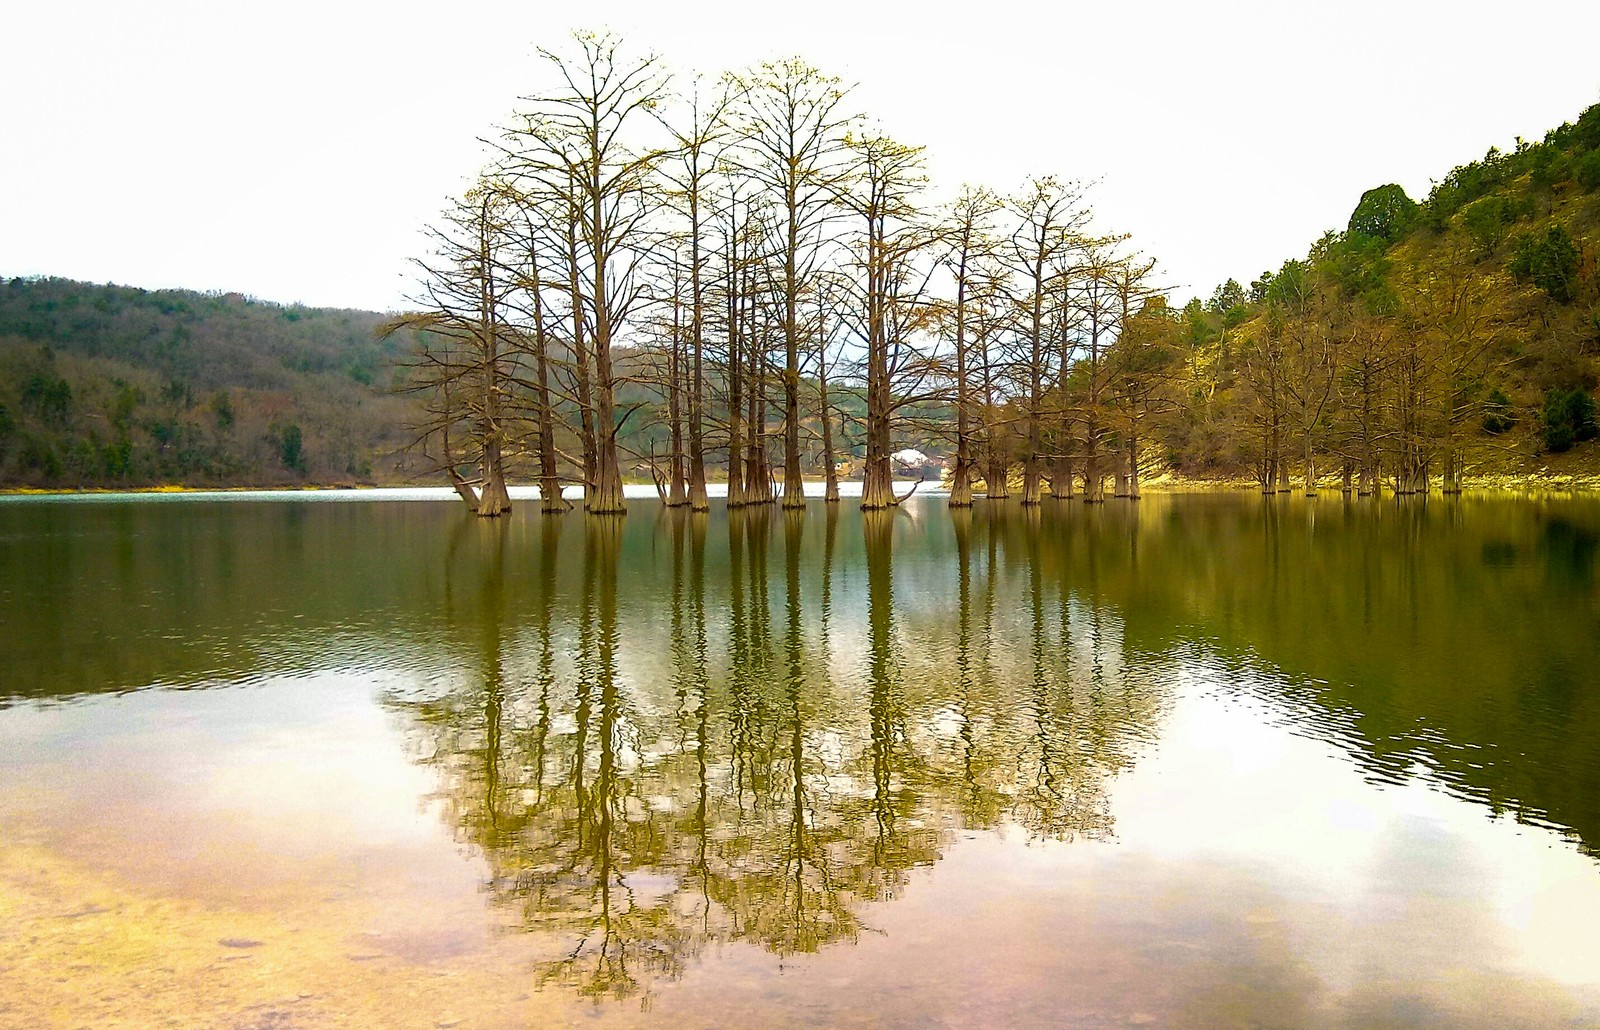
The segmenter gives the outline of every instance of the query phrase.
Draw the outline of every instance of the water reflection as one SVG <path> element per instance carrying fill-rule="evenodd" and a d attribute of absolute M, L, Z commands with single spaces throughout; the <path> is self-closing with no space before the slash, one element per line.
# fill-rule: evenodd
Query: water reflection
<path fill-rule="evenodd" d="M 85 953 L 55 904 L 74 879 L 30 880 L 50 852 L 169 897 L 197 894 L 217 903 L 203 933 L 174 914 L 164 939 L 209 970 L 218 938 L 263 939 L 259 958 L 296 954 L 346 1000 L 380 980 L 408 993 L 422 967 L 467 977 L 497 1004 L 513 1006 L 535 968 L 543 1007 L 630 996 L 667 1022 L 739 1001 L 747 1021 L 838 1026 L 859 1011 L 906 1025 L 1015 1016 L 1038 1025 L 1144 1016 L 1179 1024 L 1365 1025 L 1424 1007 L 1442 1023 L 1514 1023 L 1527 995 L 1461 993 L 1510 967 L 1572 985 L 1595 982 L 1584 938 L 1600 907 L 1600 783 L 1600 504 L 1579 499 L 1374 503 L 1277 497 L 1148 497 L 1135 506 L 983 506 L 951 515 L 936 498 L 868 518 L 855 511 L 673 513 L 642 505 L 624 520 L 520 517 L 485 525 L 444 504 L 0 504 L 0 786 L 0 879 L 32 885 L 34 919 L 0 962 L 35 961 L 46 984 Z M 295 913 L 292 928 L 231 925 L 251 892 Z M 145 908 L 96 903 L 146 937 Z M 624 1024 L 637 1005 L 591 1011 Z"/>
<path fill-rule="evenodd" d="M 896 897 L 913 868 L 934 864 L 959 831 L 1014 826 L 1039 839 L 1103 838 L 1114 831 L 1105 780 L 1132 759 L 1157 717 L 1156 666 L 1121 662 L 1106 653 L 1118 619 L 1047 580 L 1041 555 L 1030 554 L 1024 583 L 1011 582 L 999 560 L 1008 538 L 1036 551 L 1044 545 L 1038 528 L 957 514 L 957 599 L 951 607 L 918 605 L 914 632 L 901 615 L 893 556 L 896 535 L 919 531 L 904 516 L 870 513 L 860 522 L 864 589 L 835 583 L 839 514 L 747 511 L 714 528 L 705 515 L 665 513 L 651 562 L 663 612 L 619 614 L 619 571 L 626 560 L 619 521 L 545 522 L 534 569 L 538 603 L 522 617 L 505 611 L 505 549 L 488 540 L 477 610 L 482 649 L 475 669 L 437 690 L 391 693 L 386 702 L 407 721 L 414 758 L 437 771 L 443 810 L 458 840 L 481 852 L 490 868 L 486 889 L 512 928 L 545 942 L 540 977 L 589 995 L 627 997 L 677 977 L 708 944 L 740 940 L 784 957 L 858 939 L 871 924 L 871 903 Z M 726 533 L 726 561 L 707 569 L 712 530 Z M 580 588 L 568 596 L 557 589 L 571 563 Z M 582 536 L 581 547 L 562 547 L 563 531 Z"/>

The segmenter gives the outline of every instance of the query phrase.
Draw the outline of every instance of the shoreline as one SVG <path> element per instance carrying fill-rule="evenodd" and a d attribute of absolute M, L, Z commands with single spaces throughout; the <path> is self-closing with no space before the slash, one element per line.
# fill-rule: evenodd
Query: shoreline
<path fill-rule="evenodd" d="M 195 486 L 173 484 L 121 487 L 95 486 L 70 488 L 0 487 L 0 498 L 32 497 L 152 496 L 157 495 L 291 493 L 322 494 L 336 493 L 355 494 L 384 491 L 451 490 L 447 484 L 399 483 L 395 484 L 359 484 L 241 485 Z M 1600 475 L 1518 475 L 1496 474 L 1471 477 L 1463 483 L 1463 493 L 1502 492 L 1535 494 L 1600 492 Z M 1252 480 L 1228 478 L 1207 479 L 1163 475 L 1140 482 L 1141 494 L 1259 493 L 1259 485 Z M 948 485 L 942 481 L 924 480 L 918 490 L 932 494 L 948 493 Z M 1342 496 L 1338 480 L 1319 485 L 1318 496 Z M 1305 496 L 1303 484 L 1296 483 L 1292 489 L 1278 491 L 1278 495 Z M 520 493 L 537 489 L 536 484 L 510 484 Z M 822 486 L 825 479 L 806 477 L 807 486 Z M 650 488 L 654 498 L 654 484 L 646 482 L 624 484 Z M 726 487 L 724 480 L 709 480 L 707 486 Z M 1394 496 L 1393 491 L 1384 487 L 1379 496 Z M 896 480 L 897 484 L 908 484 L 913 480 Z M 1428 495 L 1441 495 L 1436 487 Z"/>

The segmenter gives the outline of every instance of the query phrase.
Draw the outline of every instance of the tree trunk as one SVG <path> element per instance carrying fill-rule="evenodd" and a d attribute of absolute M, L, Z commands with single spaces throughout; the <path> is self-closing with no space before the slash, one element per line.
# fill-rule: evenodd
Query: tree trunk
<path fill-rule="evenodd" d="M 746 500 L 749 504 L 768 504 L 774 500 L 771 473 L 767 453 L 766 430 L 767 412 L 766 383 L 766 354 L 759 342 L 765 337 L 757 330 L 749 335 L 751 350 L 747 356 L 748 382 L 747 437 L 748 443 L 745 462 Z M 754 300 L 752 295 L 752 315 L 754 311 Z"/>
<path fill-rule="evenodd" d="M 728 381 L 729 409 L 727 460 L 727 505 L 730 509 L 743 507 L 746 503 L 741 449 L 744 445 L 742 423 L 743 395 L 742 347 L 740 325 L 742 306 L 739 302 L 737 267 L 737 240 L 736 223 L 730 221 L 728 244 L 728 301 L 727 324 Z"/>
<path fill-rule="evenodd" d="M 1461 494 L 1459 457 L 1455 449 L 1451 448 L 1447 450 L 1444 459 L 1442 493 L 1447 494 Z"/>
<path fill-rule="evenodd" d="M 1341 471 L 1341 493 L 1347 497 L 1352 493 L 1353 467 L 1353 463 L 1348 457 L 1342 460 Z"/>
<path fill-rule="evenodd" d="M 831 414 L 828 401 L 825 363 L 819 375 L 820 411 L 822 434 L 822 458 L 824 466 L 826 487 L 824 497 L 825 503 L 837 504 L 840 499 L 838 479 L 831 427 Z"/>
<path fill-rule="evenodd" d="M 471 487 L 447 457 L 446 471 L 454 489 L 471 512 L 476 513 L 478 509 L 478 498 Z"/>
<path fill-rule="evenodd" d="M 794 217 L 791 211 L 791 240 L 788 258 L 785 304 L 784 435 L 784 483 L 781 507 L 786 510 L 797 510 L 805 507 L 800 451 L 799 342 L 797 319 L 797 285 L 794 281 L 794 249 L 797 245 L 795 238 Z"/>
<path fill-rule="evenodd" d="M 971 484 L 971 455 L 970 396 L 967 367 L 965 309 L 967 269 L 966 245 L 964 241 L 956 276 L 956 327 L 957 443 L 956 456 L 948 505 L 952 508 L 970 508 L 973 503 Z"/>
<path fill-rule="evenodd" d="M 491 436 L 484 444 L 483 480 L 479 493 L 476 514 L 482 517 L 493 517 L 510 513 L 511 504 L 504 478 L 499 440 Z"/>
<path fill-rule="evenodd" d="M 889 410 L 890 399 L 886 373 L 880 370 L 871 377 L 868 389 L 868 424 L 867 457 L 864 471 L 861 509 L 876 510 L 891 507 L 897 503 L 893 491 L 890 451 Z"/>
<path fill-rule="evenodd" d="M 510 512 L 511 504 L 504 478 L 500 439 L 504 431 L 501 420 L 500 397 L 502 390 L 500 379 L 498 319 L 499 300 L 493 273 L 493 257 L 489 235 L 488 195 L 484 194 L 480 232 L 480 330 L 482 338 L 484 398 L 480 424 L 482 443 L 481 469 L 482 481 L 475 510 L 480 517 L 494 517 Z"/>
<path fill-rule="evenodd" d="M 681 317 L 681 307 L 675 282 L 673 306 L 674 322 L 669 364 L 668 396 L 670 432 L 669 486 L 665 506 L 675 508 L 687 505 L 687 464 L 683 426 L 683 377 L 684 368 Z"/>
<path fill-rule="evenodd" d="M 690 330 L 692 351 L 689 402 L 689 438 L 688 501 L 692 511 L 709 511 L 709 501 L 707 492 L 704 450 L 704 376 L 703 371 L 704 337 L 704 298 L 701 277 L 701 259 L 700 248 L 702 228 L 699 212 L 699 182 L 697 177 L 690 195 L 691 245 L 691 297 Z"/>
<path fill-rule="evenodd" d="M 985 478 L 985 487 L 986 497 L 991 500 L 1005 500 L 1010 498 L 1008 477 L 1009 473 L 1008 463 L 998 454 L 996 447 L 991 455 Z"/>
<path fill-rule="evenodd" d="M 530 222 L 529 230 L 530 248 L 530 274 L 535 334 L 535 356 L 537 421 L 539 472 L 540 509 L 542 513 L 551 514 L 563 512 L 566 506 L 562 494 L 554 442 L 554 417 L 549 386 L 549 340 L 545 329 L 540 278 L 536 254 L 532 253 L 533 230 Z"/>
<path fill-rule="evenodd" d="M 568 284 L 573 322 L 572 348 L 576 374 L 580 421 L 579 431 L 583 468 L 584 503 L 587 510 L 598 483 L 598 446 L 594 426 L 593 388 L 590 358 L 583 314 L 584 306 L 580 282 L 580 268 L 578 254 L 576 200 L 574 196 L 572 213 L 568 222 Z"/>
<path fill-rule="evenodd" d="M 1074 468 L 1071 456 L 1062 455 L 1057 457 L 1054 463 L 1050 482 L 1052 498 L 1067 502 L 1075 497 Z M 1066 445 L 1064 440 L 1061 445 Z"/>
<path fill-rule="evenodd" d="M 861 509 L 865 511 L 885 509 L 896 505 L 892 486 L 890 416 L 891 395 L 888 380 L 888 353 L 886 315 L 886 272 L 883 253 L 883 223 L 875 210 L 868 210 L 868 231 L 867 289 L 866 294 L 868 330 L 867 433 Z"/>
<path fill-rule="evenodd" d="M 590 166 L 588 191 L 590 206 L 592 289 L 594 325 L 593 341 L 598 399 L 595 431 L 598 450 L 594 499 L 587 509 L 593 515 L 626 514 L 616 437 L 615 390 L 611 351 L 612 333 L 608 274 L 608 227 L 597 161 Z"/>
<path fill-rule="evenodd" d="M 1091 418 L 1086 437 L 1084 468 L 1084 490 L 1083 499 L 1085 503 L 1103 503 L 1104 497 L 1103 471 L 1101 467 L 1101 456 L 1099 450 L 1099 430 Z"/>
<path fill-rule="evenodd" d="M 1139 459 L 1138 436 L 1134 433 L 1129 433 L 1127 458 L 1128 464 L 1128 497 L 1133 500 L 1139 500 L 1141 496 L 1141 490 L 1139 474 Z"/>
<path fill-rule="evenodd" d="M 961 445 L 958 441 L 958 452 L 952 475 L 949 508 L 969 508 L 973 506 L 970 465 L 967 459 L 961 452 Z"/>
<path fill-rule="evenodd" d="M 1304 463 L 1305 486 L 1306 496 L 1317 496 L 1317 482 L 1318 476 L 1313 449 L 1308 441 L 1305 446 Z"/>

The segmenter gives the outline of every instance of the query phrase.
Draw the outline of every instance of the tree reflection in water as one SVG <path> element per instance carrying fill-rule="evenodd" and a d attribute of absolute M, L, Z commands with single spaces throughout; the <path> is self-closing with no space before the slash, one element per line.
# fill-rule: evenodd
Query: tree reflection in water
<path fill-rule="evenodd" d="M 622 519 L 543 519 L 539 523 L 534 610 L 505 610 L 506 552 L 490 545 L 472 574 L 482 599 L 461 617 L 480 639 L 477 669 L 387 702 L 405 718 L 415 756 L 437 772 L 442 810 L 458 839 L 488 862 L 487 893 L 538 951 L 540 978 L 595 997 L 648 997 L 653 984 L 677 978 L 707 945 L 742 940 L 784 957 L 859 938 L 872 904 L 901 894 L 913 869 L 934 864 L 958 832 L 1014 827 L 1036 837 L 1065 840 L 1113 833 L 1105 786 L 1157 716 L 1156 692 L 1113 653 L 1115 615 L 1080 600 L 1068 579 L 1068 539 L 1040 529 L 1038 512 L 997 507 L 984 514 L 955 512 L 956 567 L 897 583 L 896 537 L 918 533 L 917 521 L 888 511 L 861 515 L 861 549 L 839 548 L 838 512 L 736 511 L 714 521 L 702 513 L 664 511 L 647 536 L 624 539 Z M 619 600 L 619 568 L 645 587 Z M 952 581 L 949 601 L 918 596 Z"/>

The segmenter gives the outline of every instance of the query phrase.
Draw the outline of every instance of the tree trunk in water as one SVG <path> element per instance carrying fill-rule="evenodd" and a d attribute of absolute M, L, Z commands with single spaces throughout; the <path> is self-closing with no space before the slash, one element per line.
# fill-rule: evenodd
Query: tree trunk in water
<path fill-rule="evenodd" d="M 743 402 L 742 389 L 742 347 L 740 339 L 741 306 L 738 298 L 737 279 L 737 235 L 731 224 L 728 239 L 728 337 L 727 342 L 728 364 L 728 392 L 727 505 L 730 509 L 743 507 L 746 502 L 741 450 L 744 445 L 742 421 Z"/>
<path fill-rule="evenodd" d="M 505 483 L 501 451 L 502 432 L 500 403 L 501 385 L 498 324 L 499 299 L 493 274 L 492 252 L 487 230 L 489 200 L 485 194 L 480 229 L 479 328 L 483 350 L 483 407 L 480 413 L 479 430 L 482 441 L 481 466 L 481 484 L 475 511 L 479 517 L 495 517 L 510 512 L 511 504 Z"/>
<path fill-rule="evenodd" d="M 1130 434 L 1128 444 L 1128 497 L 1133 500 L 1139 500 L 1141 496 L 1141 491 L 1139 475 L 1139 462 L 1138 439 L 1136 435 Z"/>
<path fill-rule="evenodd" d="M 600 450 L 595 491 L 587 509 L 591 515 L 626 515 L 626 508 L 614 431 L 607 429 Z M 613 414 L 609 398 L 601 396 L 601 425 L 612 420 Z"/>
<path fill-rule="evenodd" d="M 687 483 L 687 464 L 683 425 L 683 378 L 684 368 L 680 306 L 674 290 L 674 329 L 670 359 L 668 392 L 670 435 L 669 488 L 665 503 L 667 507 L 681 507 L 688 504 Z"/>
<path fill-rule="evenodd" d="M 1305 449 L 1304 468 L 1306 496 L 1317 496 L 1317 481 L 1318 475 L 1312 448 L 1308 442 Z"/>
<path fill-rule="evenodd" d="M 704 343 L 704 299 L 700 265 L 701 222 L 699 212 L 699 191 L 698 186 L 690 193 L 691 216 L 691 298 L 690 329 L 692 349 L 689 403 L 689 441 L 688 502 L 692 511 L 709 511 L 704 452 L 704 384 L 703 365 Z"/>
<path fill-rule="evenodd" d="M 1341 493 L 1347 497 L 1352 493 L 1353 463 L 1347 458 L 1342 461 L 1341 470 Z"/>
<path fill-rule="evenodd" d="M 1024 456 L 1023 469 L 1023 483 L 1021 503 L 1026 506 L 1037 505 L 1041 503 L 1042 495 L 1042 476 L 1040 472 L 1038 458 L 1030 454 Z"/>
<path fill-rule="evenodd" d="M 459 473 L 452 463 L 447 466 L 446 470 L 453 487 L 470 511 L 477 514 L 478 508 L 478 498 L 468 483 Z"/>
<path fill-rule="evenodd" d="M 1455 449 L 1447 450 L 1444 460 L 1442 494 L 1458 494 L 1462 492 L 1460 482 L 1460 469 L 1458 456 Z"/>
<path fill-rule="evenodd" d="M 802 510 L 806 505 L 801 470 L 799 436 L 800 411 L 798 357 L 796 344 L 794 340 L 794 328 L 791 324 L 788 328 L 790 339 L 788 346 L 788 364 L 784 376 L 785 398 L 785 457 L 783 493 L 781 507 L 785 510 Z"/>
<path fill-rule="evenodd" d="M 536 392 L 540 473 L 539 478 L 541 512 L 547 514 L 563 513 L 566 507 L 560 484 L 554 438 L 554 414 L 551 404 L 549 381 L 548 339 L 545 330 L 537 262 L 531 261 L 535 326 L 536 368 L 537 381 Z"/>
<path fill-rule="evenodd" d="M 596 515 L 624 515 L 626 511 L 616 439 L 615 398 L 608 335 L 603 320 L 595 336 L 595 368 L 597 380 L 596 441 L 598 448 L 594 489 L 586 505 L 587 512 Z"/>
<path fill-rule="evenodd" d="M 891 507 L 896 503 L 892 483 L 890 424 L 890 394 L 885 372 L 881 368 L 869 378 L 868 395 L 866 458 L 861 506 L 862 510 L 876 510 Z"/>
<path fill-rule="evenodd" d="M 588 343 L 585 332 L 584 305 L 580 283 L 577 230 L 577 214 L 575 206 L 569 216 L 567 231 L 568 267 L 568 287 L 573 324 L 572 347 L 576 373 L 580 423 L 579 433 L 582 452 L 584 499 L 586 510 L 597 485 L 598 447 L 594 426 L 593 390 Z"/>
<path fill-rule="evenodd" d="M 499 441 L 491 437 L 484 445 L 483 480 L 479 493 L 476 514 L 482 517 L 493 517 L 509 513 L 511 509 L 511 503 L 505 483 Z"/>
<path fill-rule="evenodd" d="M 949 503 L 950 508 L 970 508 L 973 503 L 971 484 L 972 472 L 970 405 L 966 345 L 965 310 L 967 269 L 966 245 L 964 241 L 956 278 L 956 351 L 955 355 L 957 384 L 957 449 L 955 467 L 953 471 Z"/>
<path fill-rule="evenodd" d="M 824 497 L 825 503 L 836 504 L 840 499 L 839 484 L 831 430 L 831 419 L 826 412 L 826 404 L 824 404 L 822 443 L 825 474 L 825 488 Z"/>
<path fill-rule="evenodd" d="M 772 479 L 766 449 L 765 428 L 766 424 L 765 359 L 763 354 L 754 352 L 748 356 L 748 367 L 751 373 L 748 385 L 749 395 L 748 422 L 748 445 L 745 464 L 746 482 L 746 503 L 751 504 L 770 504 L 774 499 Z"/>
<path fill-rule="evenodd" d="M 973 504 L 970 463 L 961 452 L 962 445 L 958 442 L 958 454 L 953 472 L 949 502 L 950 508 L 970 508 Z"/>
<path fill-rule="evenodd" d="M 1358 496 L 1372 496 L 1376 492 L 1377 484 L 1377 478 L 1376 471 L 1370 463 L 1365 462 L 1360 466 L 1357 490 Z"/>
<path fill-rule="evenodd" d="M 1084 488 L 1083 499 L 1085 503 L 1103 503 L 1104 497 L 1103 472 L 1100 466 L 1100 457 L 1097 446 L 1093 439 L 1095 431 L 1091 426 L 1090 440 L 1084 464 Z"/>
<path fill-rule="evenodd" d="M 1114 476 L 1113 487 L 1115 498 L 1127 498 L 1129 494 L 1128 476 L 1124 465 L 1118 463 Z"/>
<path fill-rule="evenodd" d="M 825 478 L 824 504 L 837 504 L 840 499 L 836 461 L 833 443 L 831 409 L 828 398 L 828 338 L 825 329 L 827 313 L 825 304 L 819 308 L 818 323 L 819 327 L 818 360 L 819 415 L 821 424 L 822 459 Z"/>
<path fill-rule="evenodd" d="M 1074 469 L 1072 459 L 1063 455 L 1056 460 L 1051 477 L 1051 484 L 1052 497 L 1057 500 L 1066 501 L 1072 500 L 1075 496 L 1074 475 Z"/>
<path fill-rule="evenodd" d="M 985 478 L 986 497 L 991 500 L 1005 500 L 1010 498 L 1008 479 L 1009 466 L 997 455 L 991 458 Z"/>

